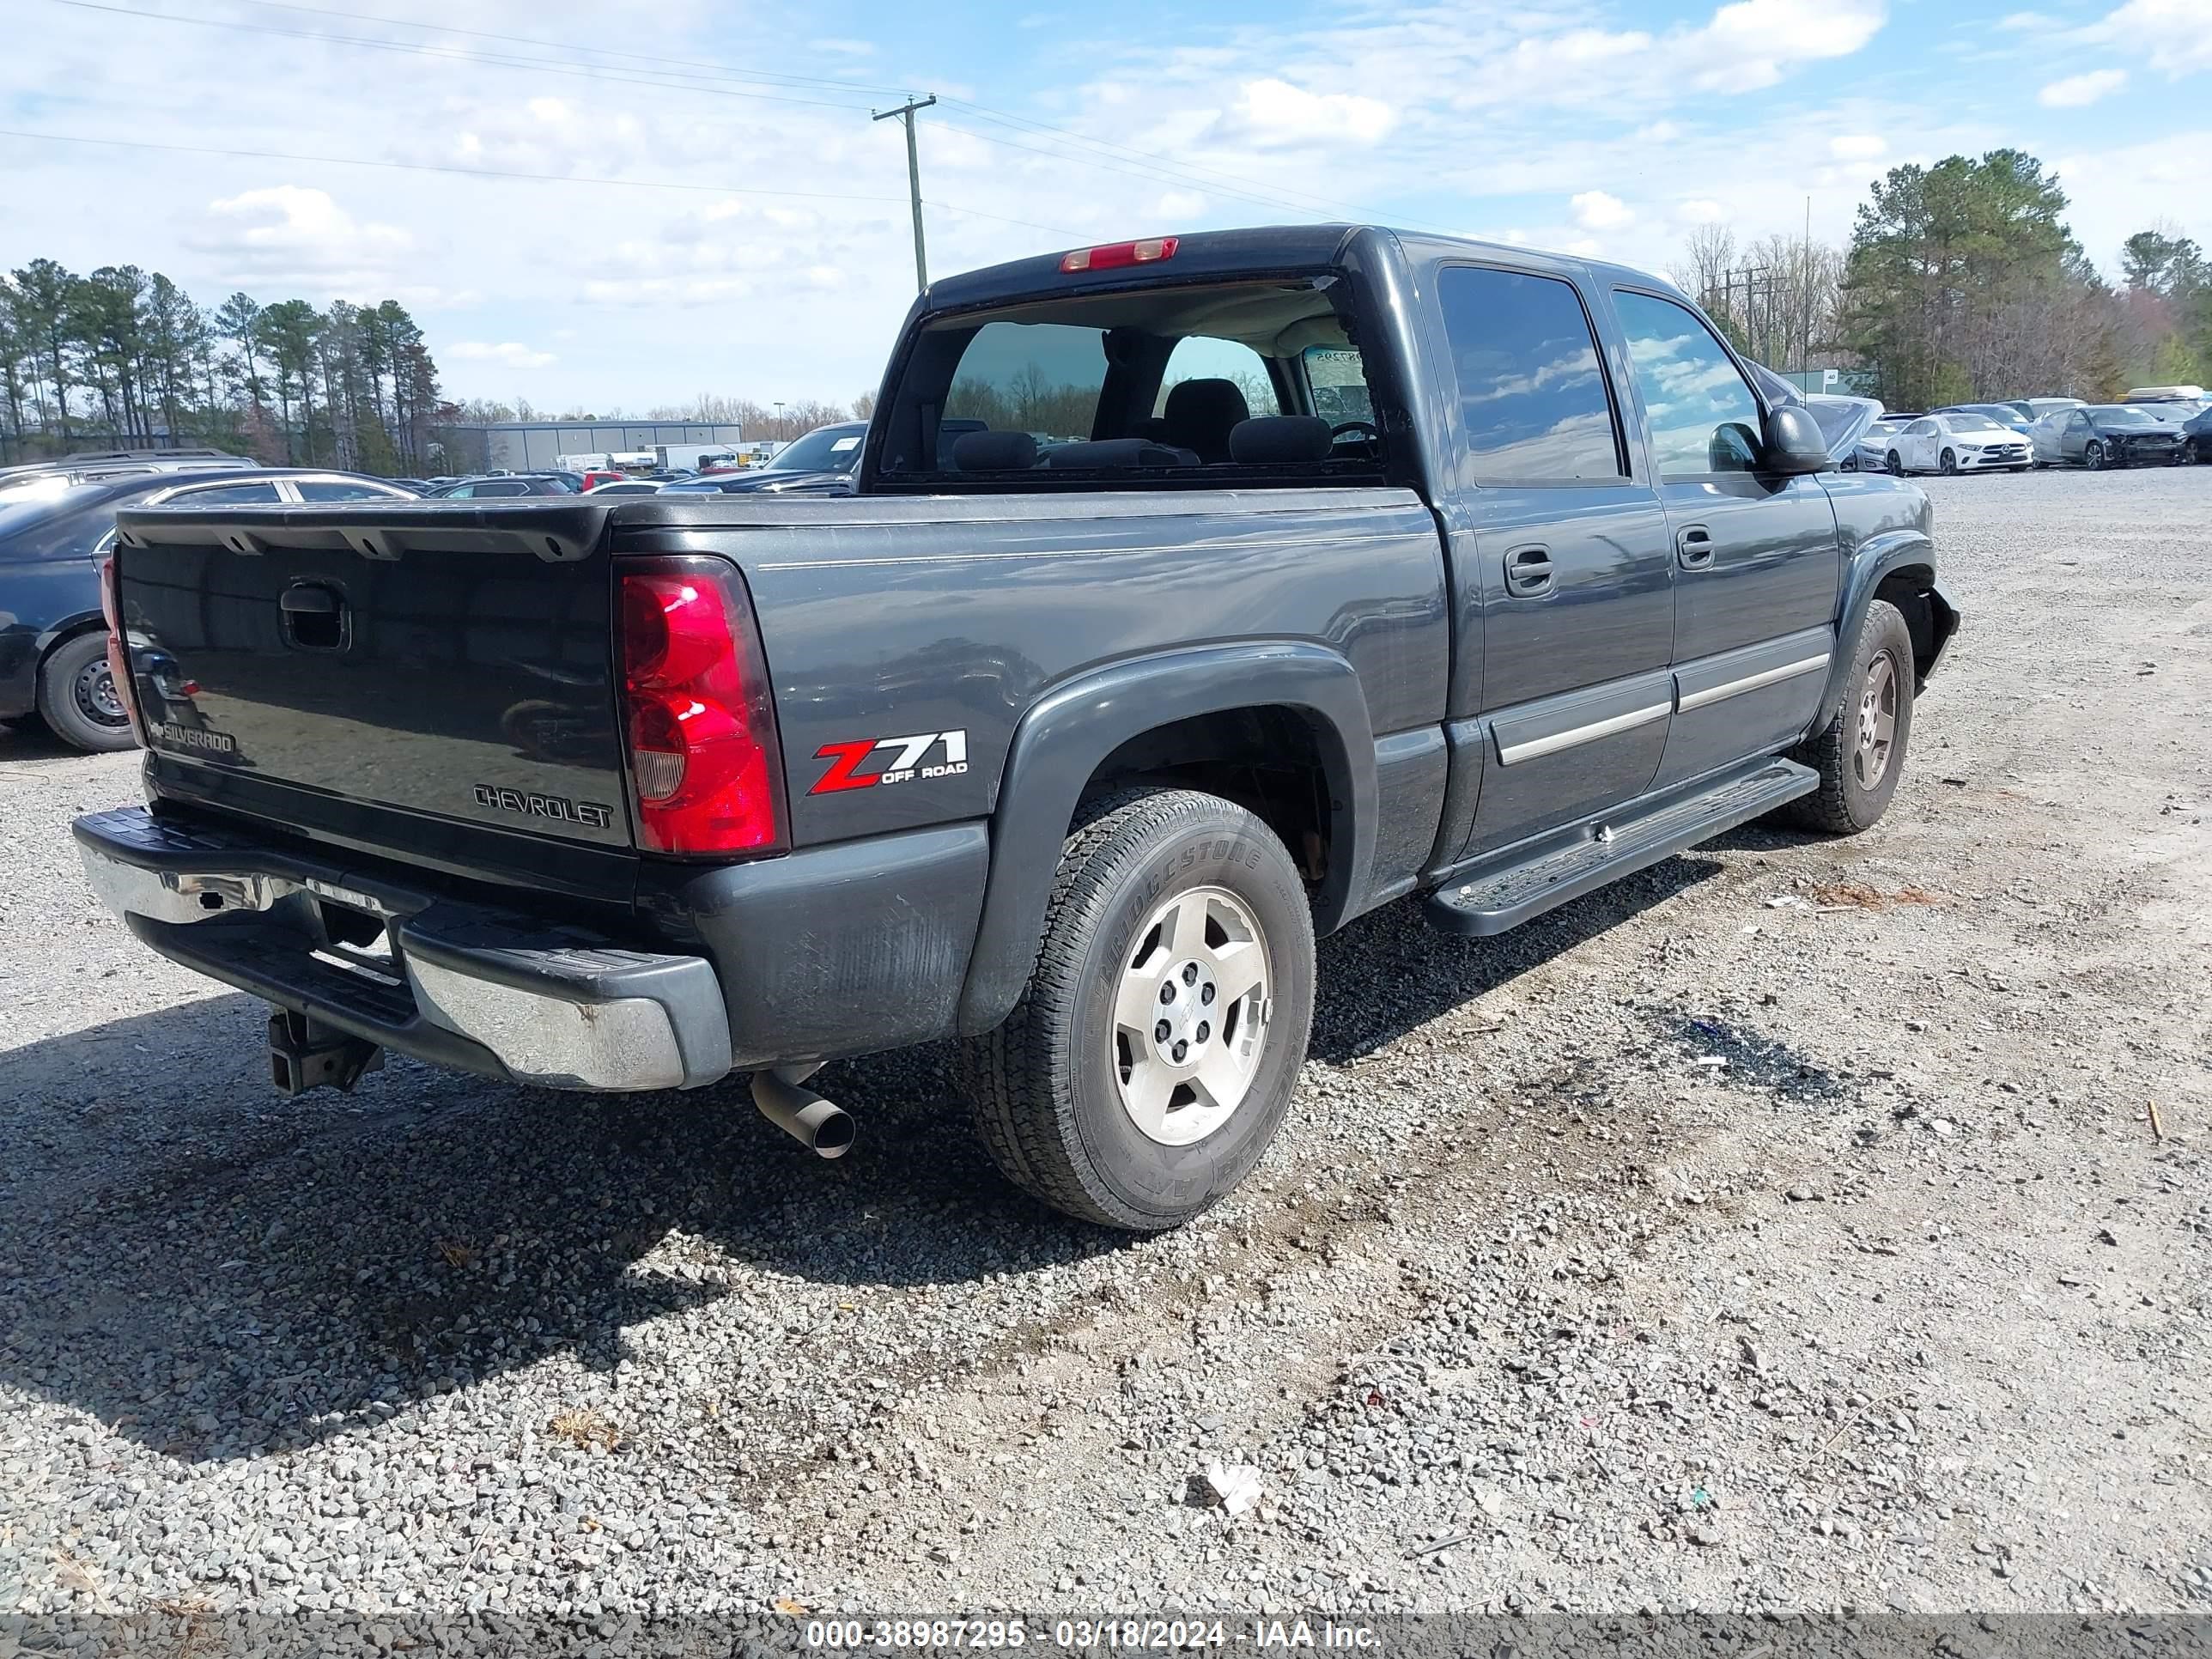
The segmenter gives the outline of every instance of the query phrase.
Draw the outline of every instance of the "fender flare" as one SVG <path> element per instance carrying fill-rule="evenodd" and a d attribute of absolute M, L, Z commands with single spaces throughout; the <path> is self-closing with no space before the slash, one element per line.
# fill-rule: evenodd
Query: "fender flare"
<path fill-rule="evenodd" d="M 33 640 L 33 655 L 41 661 L 49 652 L 69 637 L 93 627 L 106 628 L 105 616 L 100 610 L 95 608 L 88 612 L 79 612 L 64 617 L 43 628 Z"/>
<path fill-rule="evenodd" d="M 1855 551 L 1845 571 L 1837 623 L 1837 643 L 1812 732 L 1820 732 L 1841 695 L 1850 667 L 1858 629 L 1868 605 L 1884 578 L 1898 569 L 1917 565 L 1927 567 L 1932 576 L 1928 586 L 1936 630 L 1936 652 L 1929 665 L 1930 672 L 1959 626 L 1959 613 L 1933 584 L 1936 555 L 1932 541 L 1917 530 L 1899 530 L 1869 538 Z"/>
<path fill-rule="evenodd" d="M 1335 651 L 1302 641 L 1270 641 L 1179 650 L 1116 662 L 1054 689 L 1031 705 L 1016 726 L 992 815 L 989 866 L 983 907 L 959 1005 L 958 1030 L 965 1036 L 988 1031 L 1005 1019 L 1033 969 L 1061 848 L 1084 792 L 1097 769 L 1121 745 L 1144 732 L 1187 718 L 1265 707 L 1286 707 L 1304 714 L 1314 729 L 1330 793 L 1335 853 L 1315 902 L 1316 931 L 1325 933 L 1346 919 L 1358 895 L 1364 892 L 1372 860 L 1377 787 L 1372 728 L 1357 670 Z"/>

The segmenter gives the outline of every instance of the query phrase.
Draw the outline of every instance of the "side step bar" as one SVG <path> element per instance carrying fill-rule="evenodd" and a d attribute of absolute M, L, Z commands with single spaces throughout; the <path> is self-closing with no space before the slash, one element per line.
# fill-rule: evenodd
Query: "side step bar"
<path fill-rule="evenodd" d="M 1625 875 L 1650 866 L 1815 789 L 1820 780 L 1813 769 L 1778 757 L 1763 762 L 1752 770 L 1738 772 L 1656 805 L 1629 802 L 1620 811 L 1637 814 L 1583 827 L 1571 842 L 1548 843 L 1521 860 L 1449 882 L 1426 899 L 1424 908 L 1429 924 L 1442 933 L 1470 936 L 1495 935 Z"/>

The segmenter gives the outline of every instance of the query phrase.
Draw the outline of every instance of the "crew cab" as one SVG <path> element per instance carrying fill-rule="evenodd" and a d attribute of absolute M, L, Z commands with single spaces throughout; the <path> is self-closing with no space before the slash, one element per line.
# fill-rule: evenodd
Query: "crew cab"
<path fill-rule="evenodd" d="M 887 369 L 848 496 L 766 500 L 742 494 L 126 513 L 106 578 L 119 672 L 144 735 L 147 806 L 85 816 L 74 827 L 91 883 L 150 948 L 268 1000 L 278 1085 L 349 1085 L 386 1049 L 526 1085 L 586 1090 L 706 1089 L 739 1072 L 768 1115 L 824 1154 L 850 1143 L 850 1118 L 804 1085 L 830 1059 L 957 1036 L 981 1140 L 1012 1182 L 1077 1217 L 1139 1231 L 1179 1224 L 1235 1186 L 1277 1133 L 1305 1049 L 1316 990 L 1315 939 L 1381 905 L 1411 899 L 1445 933 L 1488 936 L 1762 814 L 1840 835 L 1873 826 L 1899 785 L 1917 695 L 1959 625 L 1937 584 L 1928 501 L 1909 481 L 1838 471 L 1803 408 L 1770 403 L 1698 307 L 1659 278 L 1583 259 L 1366 227 L 1312 226 L 1165 237 L 1073 250 L 938 281 L 916 301 Z"/>

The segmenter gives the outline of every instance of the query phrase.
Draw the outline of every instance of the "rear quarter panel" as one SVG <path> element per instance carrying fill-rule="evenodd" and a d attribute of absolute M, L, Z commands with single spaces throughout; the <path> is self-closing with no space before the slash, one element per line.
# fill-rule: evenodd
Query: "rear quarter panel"
<path fill-rule="evenodd" d="M 1311 641 L 1341 654 L 1359 674 L 1375 738 L 1440 718 L 1449 659 L 1440 546 L 1432 514 L 1410 490 L 1360 489 L 863 498 L 750 504 L 738 496 L 700 502 L 690 523 L 623 532 L 624 550 L 716 552 L 738 561 L 758 611 L 778 710 L 794 845 L 805 845 L 988 816 L 1017 722 L 1042 694 L 1109 663 L 1191 646 L 1260 640 Z M 955 732 L 965 769 L 862 787 L 817 792 L 841 749 L 857 744 Z M 953 746 L 941 742 L 924 753 L 924 768 L 944 766 Z M 896 752 L 879 749 L 859 772 L 878 771 Z"/>

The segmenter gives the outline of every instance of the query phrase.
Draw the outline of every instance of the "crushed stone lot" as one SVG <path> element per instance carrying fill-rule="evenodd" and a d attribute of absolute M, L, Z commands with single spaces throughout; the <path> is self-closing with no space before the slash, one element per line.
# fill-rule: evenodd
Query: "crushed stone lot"
<path fill-rule="evenodd" d="M 1944 580 L 1966 629 L 1917 709 L 1908 772 L 1887 820 L 1854 842 L 1751 828 L 1488 943 L 1442 938 L 1400 904 L 1325 942 L 1315 1045 L 1281 1139 L 1242 1191 L 1182 1232 L 1139 1241 L 1071 1224 L 1013 1194 L 983 1162 L 935 1049 L 836 1066 L 821 1080 L 860 1127 L 842 1163 L 809 1160 L 728 1085 L 703 1097 L 594 1098 L 501 1087 L 395 1059 L 354 1093 L 283 1100 L 267 1087 L 261 1005 L 154 957 L 93 901 L 67 836 L 71 816 L 137 799 L 135 763 L 0 732 L 0 1638 L 140 1609 L 304 1611 L 389 1645 L 391 1626 L 503 1613 L 609 1640 L 624 1619 L 745 1610 L 1486 1609 L 2212 1610 L 2212 469 L 1931 479 Z M 1260 1496 L 1231 1516 L 1206 1483 L 1210 1464 L 1256 1469 Z"/>

